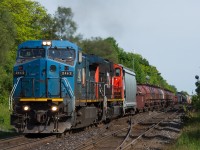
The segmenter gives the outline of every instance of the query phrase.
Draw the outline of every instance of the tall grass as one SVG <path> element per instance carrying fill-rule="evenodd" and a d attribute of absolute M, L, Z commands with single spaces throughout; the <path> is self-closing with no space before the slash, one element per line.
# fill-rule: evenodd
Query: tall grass
<path fill-rule="evenodd" d="M 173 149 L 180 150 L 200 150 L 200 112 L 194 112 L 196 113 L 191 113 L 191 118 L 187 120 L 185 126 L 182 131 L 181 135 L 177 141 L 174 145 L 169 147 L 169 150 Z"/>
<path fill-rule="evenodd" d="M 12 136 L 18 135 L 10 124 L 10 112 L 8 108 L 8 105 L 0 103 L 0 139 L 5 138 Z"/>
<path fill-rule="evenodd" d="M 10 124 L 10 112 L 7 105 L 3 104 L 0 103 L 0 130 L 6 131 L 5 130 L 7 131 L 12 129 L 11 125 Z"/>

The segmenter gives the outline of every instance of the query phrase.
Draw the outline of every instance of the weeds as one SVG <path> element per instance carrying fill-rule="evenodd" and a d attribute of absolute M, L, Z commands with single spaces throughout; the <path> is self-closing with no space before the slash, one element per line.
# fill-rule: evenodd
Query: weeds
<path fill-rule="evenodd" d="M 189 115 L 185 115 L 187 116 L 187 120 L 185 120 L 185 127 L 183 128 L 181 136 L 179 138 L 175 144 L 168 149 L 185 150 L 200 150 L 200 141 L 199 143 L 200 137 L 200 112 L 190 112 Z"/>
<path fill-rule="evenodd" d="M 1 130 L 6 131 L 7 130 L 11 130 L 12 128 L 10 124 L 10 113 L 8 109 L 8 106 L 3 104 L 0 104 L 0 131 L 3 131 Z"/>

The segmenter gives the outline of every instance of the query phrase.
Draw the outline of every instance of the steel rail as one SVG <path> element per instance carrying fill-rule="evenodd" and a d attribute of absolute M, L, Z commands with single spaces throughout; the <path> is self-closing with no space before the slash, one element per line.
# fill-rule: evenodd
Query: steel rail
<path fill-rule="evenodd" d="M 175 115 L 179 110 L 178 110 L 172 114 L 171 115 L 166 117 L 160 121 L 156 124 L 153 125 L 147 130 L 141 134 L 135 139 L 133 140 L 128 144 L 122 148 L 122 147 L 119 149 L 123 150 L 129 148 L 139 139 L 144 135 L 151 131 L 156 127 L 162 122 L 166 120 L 170 117 Z"/>
<path fill-rule="evenodd" d="M 138 125 L 138 124 L 143 122 L 144 121 L 153 117 L 157 116 L 158 114 L 153 115 L 155 116 L 150 116 L 150 118 L 145 118 L 140 120 L 136 123 L 133 123 L 133 120 L 130 118 L 128 118 L 130 122 L 129 126 L 118 130 L 116 131 L 111 132 L 104 136 L 102 137 L 101 135 L 101 138 L 97 138 L 98 137 L 100 136 L 98 135 L 96 136 L 91 138 L 85 142 L 79 145 L 75 148 L 73 149 L 76 150 L 74 149 L 78 150 L 87 149 L 95 147 L 95 145 L 99 143 L 104 140 L 117 135 L 117 134 L 124 133 L 122 132 L 127 131 L 126 135 L 124 139 L 121 143 L 120 146 L 117 147 L 117 149 L 121 149 L 119 148 L 122 147 L 130 135 L 131 131 L 131 128 Z M 165 112 L 161 112 L 160 114 L 159 112 L 159 115 L 163 113 Z M 96 142 L 95 139 L 96 138 L 98 139 Z"/>
<path fill-rule="evenodd" d="M 43 143 L 47 141 L 50 141 L 57 138 L 56 137 L 54 134 L 53 136 L 42 138 L 33 139 L 27 138 L 23 136 L 20 136 L 20 139 L 17 137 L 10 139 L 6 139 L 1 142 L 0 140 L 1 147 L 0 145 L 1 149 L 2 150 L 12 150 L 21 149 L 34 146 L 40 143 Z M 6 147 L 5 146 L 5 144 L 7 144 Z M 20 142 L 23 141 L 25 142 Z M 4 147 L 2 147 L 3 145 Z"/>

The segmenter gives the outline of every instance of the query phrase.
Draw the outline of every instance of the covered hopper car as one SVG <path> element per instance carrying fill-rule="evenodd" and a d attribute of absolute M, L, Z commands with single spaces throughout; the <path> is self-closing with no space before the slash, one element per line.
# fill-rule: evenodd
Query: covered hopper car
<path fill-rule="evenodd" d="M 146 84 L 138 84 L 137 87 L 137 109 L 140 111 L 146 110 L 150 110 L 164 108 L 169 106 L 171 107 L 175 104 L 177 103 L 177 99 L 174 93 L 164 89 L 157 86 Z"/>

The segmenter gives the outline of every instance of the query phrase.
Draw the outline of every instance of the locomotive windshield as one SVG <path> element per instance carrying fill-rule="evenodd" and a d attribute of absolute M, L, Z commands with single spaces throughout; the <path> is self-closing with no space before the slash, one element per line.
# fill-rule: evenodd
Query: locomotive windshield
<path fill-rule="evenodd" d="M 25 61 L 34 59 L 39 58 L 44 58 L 45 56 L 45 50 L 43 49 L 32 49 L 28 48 L 26 49 L 20 49 L 18 54 L 17 63 L 21 63 Z"/>
<path fill-rule="evenodd" d="M 73 49 L 68 49 L 70 48 L 62 49 L 64 48 L 60 49 L 50 48 L 48 53 L 48 57 L 51 59 L 55 59 L 54 60 L 69 64 L 69 65 L 73 65 L 74 64 L 75 56 L 76 56 L 75 54 L 75 50 Z"/>

